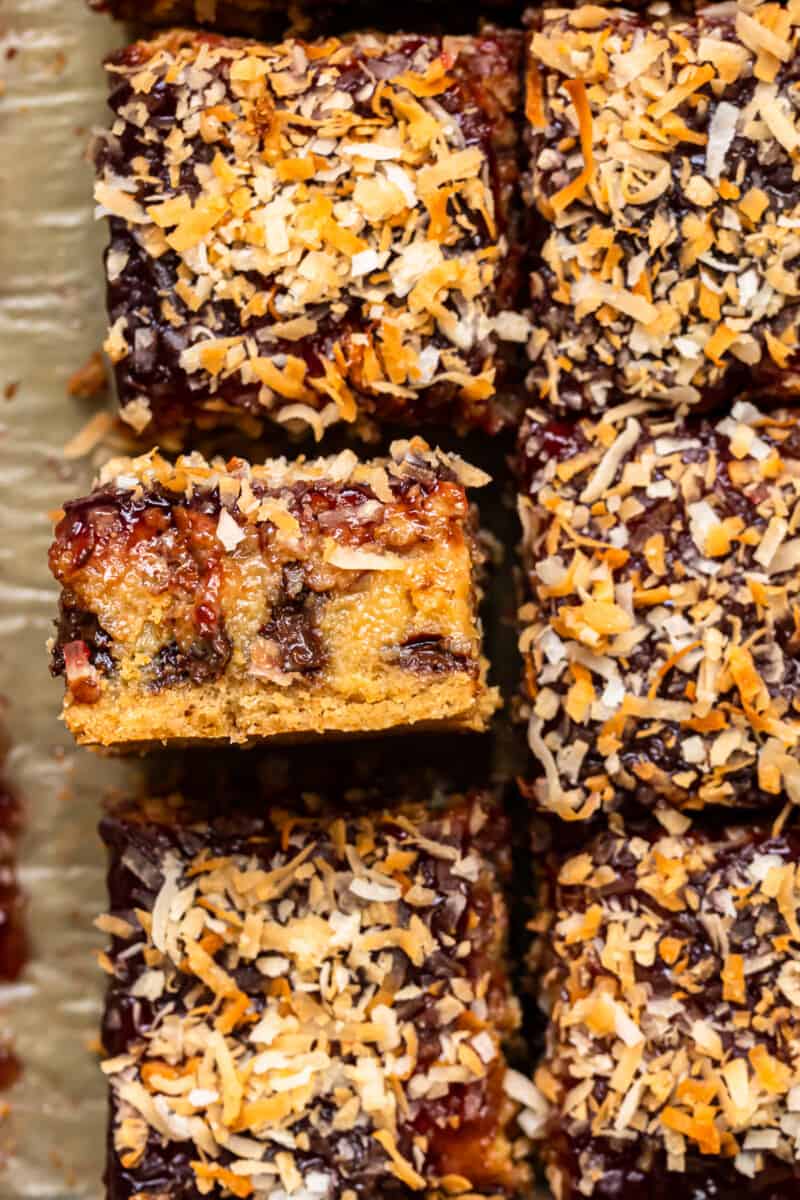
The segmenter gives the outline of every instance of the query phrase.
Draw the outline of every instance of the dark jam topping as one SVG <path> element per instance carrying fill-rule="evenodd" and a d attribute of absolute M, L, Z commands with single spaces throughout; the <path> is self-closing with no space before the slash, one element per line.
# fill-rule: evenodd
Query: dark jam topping
<path fill-rule="evenodd" d="M 11 984 L 19 978 L 29 958 L 29 943 L 25 918 L 26 905 L 17 874 L 17 839 L 22 827 L 22 811 L 18 795 L 6 783 L 1 770 L 6 745 L 0 743 L 0 980 Z M 3 1036 L 0 1040 L 0 1090 L 10 1089 L 22 1075 L 22 1063 L 14 1051 L 12 1042 Z"/>
<path fill-rule="evenodd" d="M 522 425 L 519 441 L 519 452 L 514 465 L 524 487 L 529 489 L 536 472 L 541 470 L 549 460 L 563 462 L 576 457 L 588 447 L 580 425 L 577 421 L 561 421 L 551 420 L 544 423 L 527 420 Z"/>
<path fill-rule="evenodd" d="M 17 876 L 17 839 L 22 826 L 22 818 L 19 800 L 0 774 L 0 979 L 14 982 L 20 975 L 29 957 L 29 945 L 25 920 L 25 901 Z"/>
<path fill-rule="evenodd" d="M 216 520 L 223 509 L 218 489 L 195 489 L 190 497 L 154 483 L 131 490 L 106 486 L 95 489 L 89 496 L 66 503 L 50 551 L 50 565 L 55 577 L 65 584 L 113 541 L 122 540 L 130 550 L 141 541 L 160 536 L 174 527 L 189 538 L 191 550 L 205 558 L 222 550 L 216 538 Z M 346 532 L 348 544 L 356 545 L 370 540 L 385 511 L 371 488 L 365 484 L 338 484 L 325 480 L 297 480 L 283 487 L 268 487 L 262 479 L 251 479 L 252 494 L 259 499 L 275 498 L 286 502 L 289 511 L 307 531 L 317 527 L 335 537 Z M 432 464 L 423 458 L 409 455 L 403 465 L 403 474 L 386 474 L 392 505 L 400 506 L 405 514 L 413 518 L 430 497 L 439 492 L 452 503 L 454 518 L 459 519 L 466 504 L 463 488 L 446 462 Z M 268 542 L 272 525 L 268 520 L 257 524 L 263 545 Z M 361 512 L 366 501 L 375 503 L 374 515 L 365 520 Z M 242 460 L 232 460 L 229 465 L 234 466 Z"/>

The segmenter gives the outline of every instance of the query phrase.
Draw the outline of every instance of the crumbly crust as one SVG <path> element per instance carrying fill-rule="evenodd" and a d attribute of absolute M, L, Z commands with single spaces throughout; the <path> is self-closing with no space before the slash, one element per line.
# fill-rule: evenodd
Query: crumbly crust
<path fill-rule="evenodd" d="M 152 421 L 161 427 L 216 423 L 264 417 L 320 435 L 329 424 L 364 417 L 458 419 L 465 425 L 495 426 L 494 398 L 500 383 L 498 340 L 525 342 L 526 319 L 502 310 L 514 302 L 519 257 L 512 227 L 510 198 L 517 174 L 516 138 L 521 36 L 492 30 L 477 38 L 358 35 L 309 44 L 291 39 L 275 46 L 185 31 L 172 31 L 124 50 L 108 62 L 114 122 L 96 146 L 98 211 L 110 217 L 111 242 L 106 257 L 111 328 L 105 347 L 115 365 L 123 417 L 140 433 Z"/>
<path fill-rule="evenodd" d="M 548 10 L 530 40 L 527 105 L 531 160 L 529 200 L 543 220 L 541 263 L 533 273 L 534 330 L 528 347 L 533 361 L 530 383 L 549 406 L 596 412 L 625 396 L 657 398 L 673 406 L 725 400 L 744 391 L 796 393 L 798 323 L 796 260 L 799 251 L 797 186 L 800 138 L 795 114 L 800 40 L 800 3 L 714 4 L 691 18 L 652 19 L 594 5 Z"/>
<path fill-rule="evenodd" d="M 114 938 L 104 964 L 111 977 L 103 1029 L 112 1102 L 108 1178 L 112 1197 L 138 1195 L 158 1182 L 164 1197 L 326 1197 L 330 1200 L 511 1194 L 527 1180 L 526 1167 L 512 1158 L 509 1123 L 519 1106 L 510 1100 L 501 1042 L 520 1021 L 505 969 L 506 915 L 500 879 L 509 862 L 504 818 L 486 797 L 450 799 L 442 810 L 410 808 L 332 819 L 234 817 L 214 825 L 188 823 L 167 806 L 107 818 L 100 829 L 111 853 L 109 879 L 111 911 L 98 925 Z"/>
<path fill-rule="evenodd" d="M 669 1196 L 714 1196 L 724 1200 L 747 1194 L 790 1200 L 800 1185 L 800 970 L 799 960 L 800 840 L 797 832 L 757 825 L 671 836 L 651 830 L 645 835 L 620 829 L 601 835 L 560 867 L 548 939 L 549 968 L 542 989 L 550 1012 L 545 1059 L 535 1079 L 552 1107 L 541 1147 L 558 1200 L 595 1196 L 608 1200 L 665 1200 Z"/>
<path fill-rule="evenodd" d="M 110 462 L 91 496 L 67 504 L 51 549 L 50 566 L 63 588 L 52 670 L 66 676 L 65 721 L 79 741 L 102 746 L 139 747 L 153 742 L 236 741 L 374 732 L 415 726 L 484 729 L 498 702 L 497 690 L 487 687 L 478 614 L 477 571 L 482 561 L 465 487 L 488 482 L 486 474 L 417 440 L 393 443 L 390 458 L 361 463 L 350 450 L 326 459 L 249 465 L 241 459 L 206 461 L 195 453 L 171 464 L 156 454 Z"/>
<path fill-rule="evenodd" d="M 755 806 L 800 799 L 800 699 L 797 664 L 800 651 L 796 621 L 800 583 L 800 421 L 796 412 L 762 413 L 740 401 L 724 419 L 684 421 L 628 405 L 613 411 L 601 422 L 556 423 L 530 412 L 519 441 L 524 493 L 519 501 L 531 600 L 522 608 L 521 648 L 526 658 L 526 685 L 530 706 L 530 743 L 543 775 L 533 788 L 540 805 L 566 818 L 585 818 L 627 802 L 695 809 L 713 804 Z"/>

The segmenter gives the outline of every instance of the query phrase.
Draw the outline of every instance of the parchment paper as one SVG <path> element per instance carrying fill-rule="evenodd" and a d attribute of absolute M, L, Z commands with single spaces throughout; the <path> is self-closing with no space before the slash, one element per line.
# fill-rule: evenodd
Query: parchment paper
<path fill-rule="evenodd" d="M 96 460 L 65 461 L 63 447 L 109 399 L 82 402 L 67 395 L 67 380 L 102 343 L 105 325 L 101 256 L 106 230 L 93 220 L 92 173 L 85 156 L 91 129 L 106 122 L 103 56 L 131 36 L 124 28 L 88 10 L 83 0 L 0 0 L 0 389 L 0 694 L 8 701 L 7 726 L 13 744 L 6 770 L 24 805 L 27 827 L 20 848 L 20 878 L 27 895 L 32 957 L 20 984 L 0 986 L 0 1026 L 10 1026 L 24 1073 L 8 1094 L 12 1114 L 0 1127 L 0 1200 L 100 1200 L 105 1138 L 106 1092 L 95 1054 L 104 978 L 93 957 L 104 941 L 91 922 L 105 907 L 104 856 L 95 831 L 101 803 L 110 794 L 140 786 L 144 766 L 75 750 L 57 718 L 63 682 L 50 679 L 45 644 L 52 631 L 58 595 L 46 565 L 53 510 L 89 489 Z M 518 528 L 496 491 L 489 522 L 506 551 L 506 566 L 493 579 L 487 649 L 508 694 L 513 691 L 518 667 L 511 623 L 514 601 L 509 564 Z M 509 774 L 510 727 L 502 724 L 488 748 L 489 775 Z M 465 446 L 464 454 L 497 473 L 508 446 Z M 525 816 L 518 814 L 519 852 L 526 858 Z"/>
<path fill-rule="evenodd" d="M 24 1073 L 9 1095 L 12 1113 L 0 1132 L 9 1159 L 0 1173 L 0 1198 L 35 1197 L 45 1200 L 93 1200 L 100 1196 L 105 1116 L 105 1089 L 89 1046 L 96 1037 L 102 981 L 93 953 L 104 941 L 91 922 L 104 905 L 103 858 L 95 833 L 100 796 L 107 787 L 122 786 L 130 768 L 73 749 L 57 717 L 61 684 L 49 678 L 45 641 L 51 633 L 56 591 L 45 561 L 52 528 L 48 515 L 69 496 L 82 494 L 92 477 L 90 462 L 65 463 L 61 449 L 98 407 L 67 397 L 66 380 L 103 341 L 101 249 L 105 232 L 93 219 L 90 170 L 84 158 L 90 128 L 105 120 L 102 56 L 125 37 L 123 31 L 76 0 L 0 0 L 0 198 L 0 692 L 8 701 L 7 723 L 12 743 L 7 771 L 23 802 L 28 826 L 20 848 L 21 881 L 28 894 L 32 958 L 20 984 L 0 989 L 0 1020 L 11 1027 Z"/>

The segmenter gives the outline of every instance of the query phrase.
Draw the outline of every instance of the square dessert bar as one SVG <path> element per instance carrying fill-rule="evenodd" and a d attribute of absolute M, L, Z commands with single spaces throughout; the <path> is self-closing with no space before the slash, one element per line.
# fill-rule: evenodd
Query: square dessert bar
<path fill-rule="evenodd" d="M 504 962 L 507 915 L 500 882 L 508 867 L 508 830 L 498 808 L 476 793 L 436 807 L 407 807 L 331 819 L 264 818 L 237 829 L 234 821 L 188 825 L 169 812 L 109 816 L 100 828 L 110 852 L 110 915 L 97 923 L 114 938 L 104 965 L 110 974 L 103 1035 L 111 1100 L 107 1182 L 109 1200 L 157 1195 L 161 1200 L 242 1197 L 356 1200 L 512 1195 L 528 1176 L 510 1141 L 515 1112 L 501 1043 L 520 1021 Z"/>
<path fill-rule="evenodd" d="M 265 21 L 281 17 L 285 22 L 293 6 L 290 0 L 89 0 L 91 8 L 98 11 L 106 11 L 119 20 L 139 24 L 144 23 L 162 26 L 198 23 L 209 27 L 257 34 Z M 302 0 L 302 8 L 308 16 L 313 17 L 316 11 L 340 7 L 343 0 Z"/>
<path fill-rule="evenodd" d="M 541 260 L 532 274 L 534 330 L 528 347 L 533 361 L 529 382 L 547 406 L 597 412 L 622 397 L 657 398 L 673 406 L 725 400 L 744 391 L 794 394 L 800 390 L 796 261 L 799 253 L 800 128 L 796 115 L 800 6 L 793 2 L 708 5 L 691 18 L 653 17 L 592 5 L 546 10 L 529 44 L 527 109 L 530 157 L 528 199 L 541 221 Z"/>
<path fill-rule="evenodd" d="M 386 25 L 392 22 L 380 0 L 90 0 L 91 7 L 99 11 L 109 11 L 116 19 L 137 23 L 148 23 L 157 25 L 198 24 L 212 28 L 236 32 L 263 33 L 267 22 L 282 21 L 284 27 L 290 17 L 294 25 L 319 27 L 319 18 L 325 25 L 332 15 L 338 17 L 337 25 L 349 22 L 370 27 L 377 16 Z M 479 15 L 509 7 L 509 0 L 465 0 L 452 10 L 462 14 L 465 7 Z M 413 0 L 404 12 L 406 26 L 410 19 L 438 12 L 440 7 L 431 0 Z"/>
<path fill-rule="evenodd" d="M 543 999 L 550 1012 L 545 1055 L 535 1080 L 551 1105 L 541 1149 L 557 1200 L 667 1200 L 672 1197 L 725 1200 L 746 1196 L 791 1200 L 800 1186 L 800 833 L 758 824 L 673 836 L 651 829 L 644 836 L 624 829 L 602 834 L 560 867 L 548 939 L 549 968 L 543 982 Z"/>
<path fill-rule="evenodd" d="M 530 412 L 521 434 L 519 462 L 523 480 L 520 506 L 530 601 L 523 607 L 521 641 L 531 713 L 529 740 L 542 774 L 532 789 L 542 807 L 573 820 L 632 801 L 649 806 L 765 805 L 800 796 L 800 413 L 784 411 L 762 416 L 750 403 L 738 402 L 723 420 L 684 420 L 622 406 L 599 422 L 560 423 Z"/>
<path fill-rule="evenodd" d="M 241 422 L 256 430 L 264 417 L 319 435 L 331 423 L 374 417 L 411 421 L 455 419 L 461 425 L 494 428 L 501 418 L 495 403 L 505 350 L 526 339 L 526 320 L 506 309 L 514 302 L 519 252 L 512 227 L 511 196 L 517 176 L 516 134 L 521 36 L 492 30 L 475 38 L 361 35 L 315 43 L 290 40 L 276 46 L 173 30 L 149 42 L 138 42 L 108 61 L 114 123 L 96 147 L 98 212 L 110 216 L 110 243 L 106 257 L 110 327 L 106 348 L 115 366 L 122 416 L 137 430 Z"/>
<path fill-rule="evenodd" d="M 319 461 L 274 460 L 252 467 L 241 459 L 206 461 L 196 454 L 169 463 L 156 453 L 109 463 L 91 495 L 66 504 L 50 554 L 51 569 L 62 587 L 60 620 L 53 650 L 53 672 L 66 676 L 65 721 L 79 742 L 103 746 L 210 740 L 252 741 L 277 735 L 292 739 L 332 732 L 356 734 L 413 726 L 483 730 L 498 702 L 496 690 L 486 686 L 486 661 L 482 658 L 476 572 L 483 561 L 466 487 L 485 484 L 489 476 L 416 440 L 393 443 L 391 457 L 360 463 L 350 450 Z"/>

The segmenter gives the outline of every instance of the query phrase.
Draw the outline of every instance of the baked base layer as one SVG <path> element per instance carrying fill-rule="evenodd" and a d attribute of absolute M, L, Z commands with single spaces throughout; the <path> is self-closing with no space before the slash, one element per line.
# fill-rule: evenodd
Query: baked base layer
<path fill-rule="evenodd" d="M 155 695 L 124 685 L 103 695 L 94 705 L 67 700 L 64 711 L 65 724 L 80 744 L 141 750 L 161 742 L 173 744 L 253 744 L 267 738 L 282 741 L 309 740 L 321 735 L 357 735 L 414 729 L 485 731 L 498 702 L 498 689 L 485 687 L 485 678 L 476 679 L 462 675 L 446 679 L 398 679 L 389 693 L 366 699 L 345 698 L 321 687 L 316 695 L 306 692 L 301 700 L 252 681 L 239 685 L 222 679 L 210 686 L 186 685 Z"/>

